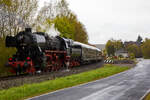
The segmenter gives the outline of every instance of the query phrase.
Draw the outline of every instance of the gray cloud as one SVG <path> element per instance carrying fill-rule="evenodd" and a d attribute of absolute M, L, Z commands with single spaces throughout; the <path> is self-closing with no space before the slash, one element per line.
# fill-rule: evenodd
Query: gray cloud
<path fill-rule="evenodd" d="M 66 0 L 68 1 L 70 6 L 69 6 L 77 15 L 80 21 L 84 24 L 87 29 L 89 37 L 89 42 L 92 43 L 106 43 L 107 40 L 111 38 L 117 39 L 128 40 L 136 40 L 137 36 L 140 35 L 144 38 L 146 37 L 150 38 L 150 27 L 149 29 L 150 23 L 150 1 L 148 0 Z"/>

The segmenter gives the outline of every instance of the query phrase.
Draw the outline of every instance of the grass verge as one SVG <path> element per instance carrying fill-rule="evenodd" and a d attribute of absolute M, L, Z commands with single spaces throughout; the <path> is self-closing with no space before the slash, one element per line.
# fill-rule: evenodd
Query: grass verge
<path fill-rule="evenodd" d="M 55 80 L 51 80 L 39 83 L 29 84 L 24 85 L 19 87 L 16 87 L 5 90 L 1 90 L 0 93 L 0 100 L 21 100 L 25 98 L 33 96 L 42 94 L 43 93 L 54 91 L 60 89 L 69 87 L 84 83 L 95 80 L 110 76 L 126 70 L 130 68 L 128 67 L 122 67 L 111 65 L 105 65 L 104 67 L 96 69 L 91 71 L 85 72 L 79 74 L 75 74 L 73 75 L 60 78 L 56 78 Z"/>
<path fill-rule="evenodd" d="M 150 100 L 150 94 L 149 92 L 146 96 L 146 98 L 145 96 L 143 100 Z"/>

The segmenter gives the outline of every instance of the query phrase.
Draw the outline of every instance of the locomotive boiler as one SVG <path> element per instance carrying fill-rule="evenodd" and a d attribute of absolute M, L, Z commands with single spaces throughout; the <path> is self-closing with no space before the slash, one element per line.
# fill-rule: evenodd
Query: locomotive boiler
<path fill-rule="evenodd" d="M 29 73 L 33 74 L 37 72 L 41 72 L 54 71 L 58 70 L 64 67 L 69 68 L 73 67 L 74 66 L 78 66 L 81 64 L 87 63 L 100 60 L 102 59 L 101 56 L 101 52 L 98 48 L 91 46 L 78 42 L 74 41 L 70 39 L 63 38 L 59 36 L 53 37 L 48 36 L 46 33 L 40 32 L 32 32 L 31 28 L 26 28 L 25 31 L 23 31 L 19 32 L 16 36 L 7 36 L 6 39 L 6 47 L 15 47 L 17 50 L 16 55 L 15 53 L 12 57 L 8 59 L 8 66 L 12 67 L 11 72 L 18 74 L 16 75 L 23 73 Z"/>

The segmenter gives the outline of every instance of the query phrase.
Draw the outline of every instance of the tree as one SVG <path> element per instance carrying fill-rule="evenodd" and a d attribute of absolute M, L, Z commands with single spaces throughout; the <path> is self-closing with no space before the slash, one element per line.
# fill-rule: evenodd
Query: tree
<path fill-rule="evenodd" d="M 66 16 L 68 16 L 68 13 L 69 15 L 71 11 L 68 7 L 68 2 L 67 4 L 66 0 L 62 0 L 59 2 L 58 3 L 57 7 L 56 5 L 57 15 Z"/>
<path fill-rule="evenodd" d="M 129 57 L 130 55 L 130 59 L 134 59 L 135 57 L 134 53 L 130 53 Z"/>
<path fill-rule="evenodd" d="M 105 47 L 108 55 L 109 56 L 113 55 L 114 57 L 115 52 L 120 49 L 123 48 L 123 44 L 121 40 L 112 40 L 114 39 L 110 40 L 107 42 Z"/>
<path fill-rule="evenodd" d="M 133 53 L 135 57 L 141 57 L 142 53 L 141 55 L 141 48 L 135 44 L 131 44 L 127 46 L 127 51 L 130 53 L 128 54 L 132 54 Z"/>
<path fill-rule="evenodd" d="M 76 16 L 72 13 L 71 13 L 66 16 L 60 16 L 56 17 L 55 21 L 53 22 L 55 22 L 55 26 L 60 32 L 61 33 L 60 36 L 67 38 L 69 38 L 79 42 L 86 43 L 87 45 L 88 41 L 88 37 L 85 27 L 84 29 L 84 25 L 80 22 L 78 20 Z"/>
<path fill-rule="evenodd" d="M 68 7 L 68 2 L 67 4 L 66 0 L 61 0 L 57 2 L 51 2 L 47 5 L 44 6 L 40 11 L 37 17 L 34 25 L 33 25 L 35 29 L 35 30 L 40 31 L 49 32 L 49 30 L 52 24 L 54 24 L 55 28 L 60 32 L 60 36 L 63 37 L 72 39 L 76 41 L 78 41 L 84 43 L 88 43 L 88 36 L 85 28 L 83 24 L 79 21 L 78 22 L 77 16 L 73 13 L 71 11 Z"/>
<path fill-rule="evenodd" d="M 107 53 L 105 48 L 102 52 L 103 56 L 106 57 Z"/>
<path fill-rule="evenodd" d="M 25 27 L 29 27 L 31 24 L 32 26 L 33 18 L 37 10 L 37 0 L 10 0 L 6 1 L 8 0 L 4 0 L 0 2 L 0 34 L 1 32 L 0 36 L 5 38 L 6 35 L 14 35 L 18 33 L 21 29 Z"/>
<path fill-rule="evenodd" d="M 62 37 L 73 39 L 74 39 L 75 30 L 74 23 L 70 21 L 68 17 L 66 16 L 60 16 L 62 17 L 57 17 L 55 20 L 55 29 L 56 27 L 61 34 L 59 35 Z"/>
<path fill-rule="evenodd" d="M 124 43 L 120 40 L 113 40 L 115 51 L 116 51 L 124 47 L 123 44 Z"/>
<path fill-rule="evenodd" d="M 0 5 L 1 7 L 5 5 L 7 6 L 11 6 L 12 3 L 11 0 L 1 0 L 0 3 Z"/>
<path fill-rule="evenodd" d="M 86 29 L 82 23 L 81 22 L 77 22 L 76 20 L 75 25 L 75 35 L 74 33 L 75 37 L 74 35 L 74 40 L 80 42 L 87 44 L 88 42 L 88 37 Z"/>
<path fill-rule="evenodd" d="M 54 22 L 52 21 L 57 17 L 61 18 L 59 17 L 62 16 L 68 16 L 68 15 L 70 12 L 70 10 L 69 10 L 67 2 L 65 0 L 62 0 L 58 1 L 51 1 L 47 4 L 43 5 L 45 6 L 41 8 L 40 11 L 39 11 L 33 26 L 36 31 L 39 31 L 48 32 L 50 27 Z"/>
<path fill-rule="evenodd" d="M 111 40 L 107 40 L 109 41 L 107 42 L 105 47 L 107 52 L 108 56 L 114 56 L 115 50 L 114 44 Z"/>
<path fill-rule="evenodd" d="M 57 4 L 52 2 L 53 1 L 50 2 L 46 5 L 43 6 L 38 13 L 38 14 L 35 21 L 33 25 L 33 28 L 37 31 L 41 31 L 45 32 L 48 31 L 49 28 L 53 22 L 52 21 L 56 16 L 57 15 L 56 12 L 57 14 L 56 9 Z"/>
<path fill-rule="evenodd" d="M 150 39 L 145 39 L 145 41 L 143 43 L 141 48 L 142 48 L 143 57 L 146 58 L 150 58 Z"/>
<path fill-rule="evenodd" d="M 143 38 L 139 35 L 136 42 L 140 45 L 141 44 L 143 39 L 141 39 Z"/>

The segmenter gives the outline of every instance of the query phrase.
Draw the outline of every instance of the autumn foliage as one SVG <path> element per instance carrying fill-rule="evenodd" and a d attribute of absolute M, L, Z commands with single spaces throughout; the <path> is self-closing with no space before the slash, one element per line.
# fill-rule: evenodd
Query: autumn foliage
<path fill-rule="evenodd" d="M 145 58 L 149 58 L 150 60 L 150 39 L 145 39 L 145 40 L 142 45 L 142 49 L 143 57 Z"/>

